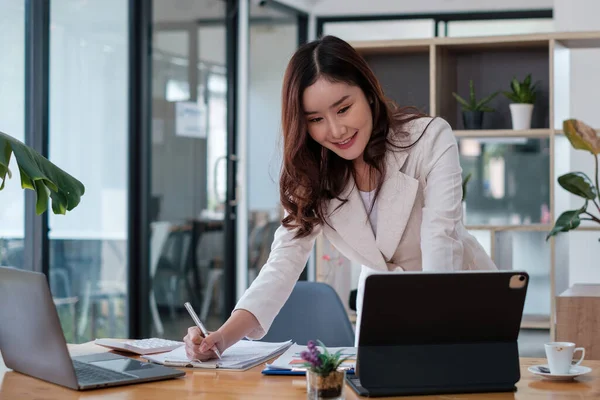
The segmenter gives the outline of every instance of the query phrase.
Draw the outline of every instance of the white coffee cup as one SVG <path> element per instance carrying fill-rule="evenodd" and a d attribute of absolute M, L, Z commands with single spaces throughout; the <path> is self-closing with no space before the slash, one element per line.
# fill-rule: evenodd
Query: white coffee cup
<path fill-rule="evenodd" d="M 581 351 L 581 357 L 574 365 L 580 365 L 585 356 L 585 349 L 581 347 L 576 348 L 574 343 L 568 342 L 551 342 L 545 344 L 545 350 L 548 362 L 548 364 L 551 374 L 568 374 L 572 365 L 573 356 L 576 351 Z"/>

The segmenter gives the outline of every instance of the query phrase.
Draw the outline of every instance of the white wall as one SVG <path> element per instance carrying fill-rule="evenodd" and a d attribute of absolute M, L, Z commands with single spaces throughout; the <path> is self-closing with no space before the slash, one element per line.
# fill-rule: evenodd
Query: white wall
<path fill-rule="evenodd" d="M 297 24 L 268 26 L 264 25 L 250 25 L 250 47 L 249 54 L 250 62 L 249 85 L 249 113 L 248 148 L 248 182 L 249 210 L 277 211 L 279 203 L 278 181 L 281 162 L 280 146 L 281 142 L 281 87 L 286 66 L 297 45 Z"/>
<path fill-rule="evenodd" d="M 312 10 L 317 16 L 334 15 L 361 15 L 395 13 L 433 13 L 479 11 L 497 11 L 553 8 L 553 0 L 506 0 L 502 1 L 492 0 L 436 0 L 418 1 L 362 0 L 321 0 L 316 3 Z"/>
<path fill-rule="evenodd" d="M 315 5 L 316 4 L 323 0 L 279 0 L 279 2 L 290 6 L 297 9 L 307 12 L 311 12 Z"/>
<path fill-rule="evenodd" d="M 580 49 L 563 52 L 560 65 L 564 80 L 570 83 L 559 88 L 564 92 L 556 94 L 565 98 L 557 112 L 563 118 L 557 118 L 557 129 L 564 118 L 578 118 L 594 128 L 600 128 L 600 116 L 598 112 L 600 105 L 597 94 L 600 90 L 600 77 L 597 72 L 597 67 L 600 63 L 600 49 Z M 582 283 L 600 283 L 600 263 L 597 258 L 600 253 L 600 232 L 572 232 L 567 234 L 569 241 L 569 250 L 568 265 L 557 265 L 561 270 L 567 268 L 568 284 Z M 600 13 L 600 2 L 593 0 L 554 0 L 554 16 L 557 31 L 575 31 L 600 30 L 600 24 L 597 17 Z M 560 144 L 561 152 L 561 172 L 572 171 L 583 171 L 593 178 L 594 170 L 593 158 L 589 153 L 572 149 L 565 138 Z M 557 192 L 557 201 L 561 200 L 559 212 L 583 206 L 582 198 Z M 565 191 L 558 186 L 559 191 Z"/>

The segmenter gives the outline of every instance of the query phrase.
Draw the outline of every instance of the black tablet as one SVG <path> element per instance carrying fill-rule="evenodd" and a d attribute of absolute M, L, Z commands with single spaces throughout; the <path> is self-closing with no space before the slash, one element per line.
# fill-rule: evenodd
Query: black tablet
<path fill-rule="evenodd" d="M 357 375 L 348 378 L 350 385 L 361 395 L 376 396 L 513 391 L 520 378 L 519 352 L 517 342 L 529 278 L 527 272 L 507 271 L 465 271 L 449 273 L 407 273 L 370 275 L 365 281 L 357 363 Z"/>

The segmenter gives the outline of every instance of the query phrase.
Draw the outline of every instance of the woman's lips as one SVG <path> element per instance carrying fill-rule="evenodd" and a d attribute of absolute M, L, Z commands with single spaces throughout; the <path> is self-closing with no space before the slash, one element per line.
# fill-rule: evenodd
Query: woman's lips
<path fill-rule="evenodd" d="M 356 140 L 357 134 L 359 132 L 356 132 L 350 139 L 340 143 L 334 143 L 337 147 L 344 150 L 349 148 L 353 145 Z"/>

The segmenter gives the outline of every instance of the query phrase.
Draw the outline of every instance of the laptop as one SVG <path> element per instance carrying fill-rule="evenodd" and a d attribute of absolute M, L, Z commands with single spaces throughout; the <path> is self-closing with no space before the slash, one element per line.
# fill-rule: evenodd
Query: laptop
<path fill-rule="evenodd" d="M 378 274 L 367 277 L 364 288 L 362 317 L 357 354 L 356 374 L 347 376 L 348 383 L 358 395 L 373 397 L 388 396 L 504 392 L 515 391 L 520 377 L 518 338 L 529 278 L 527 272 L 503 271 L 467 271 L 450 273 L 424 273 Z"/>
<path fill-rule="evenodd" d="M 70 356 L 45 275 L 13 268 L 0 267 L 0 350 L 6 366 L 18 372 L 76 390 L 83 390 L 161 380 L 184 376 L 185 372 L 155 364 L 142 362 L 112 353 L 104 353 L 74 357 Z"/>

